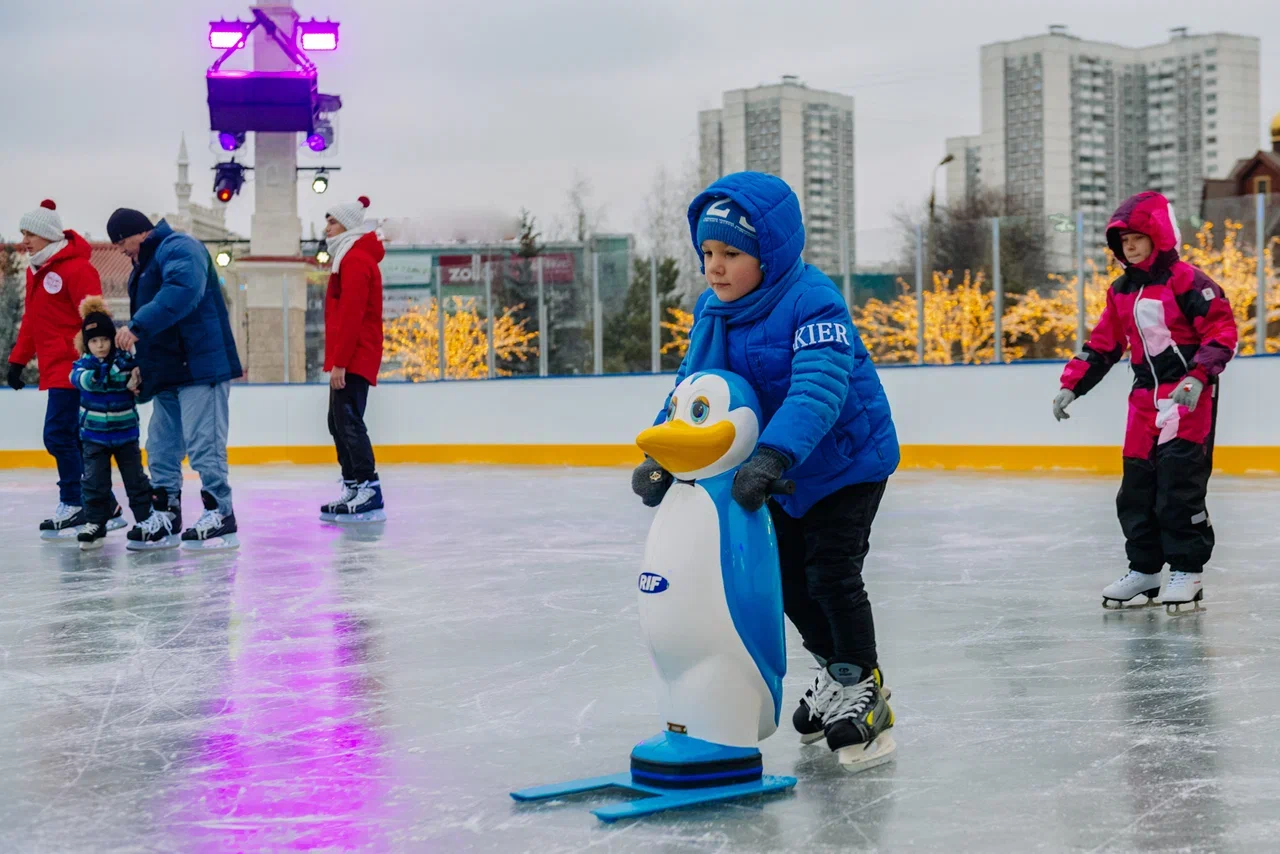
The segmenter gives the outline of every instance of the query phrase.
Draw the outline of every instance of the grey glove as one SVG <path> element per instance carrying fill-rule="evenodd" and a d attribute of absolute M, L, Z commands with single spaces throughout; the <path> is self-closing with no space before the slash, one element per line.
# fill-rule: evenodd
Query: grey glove
<path fill-rule="evenodd" d="M 1053 413 L 1055 418 L 1059 421 L 1071 418 L 1067 412 L 1067 408 L 1076 398 L 1075 393 L 1068 389 L 1061 389 L 1055 397 L 1053 401 Z"/>
<path fill-rule="evenodd" d="M 1203 382 L 1196 378 L 1188 376 L 1181 381 L 1170 397 L 1174 404 L 1186 406 L 1189 411 L 1194 411 L 1204 387 Z"/>
<path fill-rule="evenodd" d="M 791 461 L 784 455 L 770 448 L 761 448 L 745 463 L 741 466 L 735 476 L 732 488 L 732 497 L 745 509 L 753 512 L 763 506 L 768 494 L 770 486 L 790 467 Z"/>
<path fill-rule="evenodd" d="M 645 461 L 633 471 L 631 484 L 633 492 L 642 498 L 644 505 L 648 507 L 657 507 L 674 481 L 674 477 L 651 458 L 646 456 Z"/>
<path fill-rule="evenodd" d="M 15 390 L 20 390 L 24 388 L 25 384 L 21 377 L 26 365 L 10 362 L 8 370 L 7 382 L 11 389 Z"/>

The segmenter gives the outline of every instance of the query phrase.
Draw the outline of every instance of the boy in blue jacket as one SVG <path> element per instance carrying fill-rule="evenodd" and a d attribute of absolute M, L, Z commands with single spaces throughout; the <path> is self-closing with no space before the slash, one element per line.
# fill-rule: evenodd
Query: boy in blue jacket
<path fill-rule="evenodd" d="M 74 341 L 81 356 L 73 365 L 69 380 L 80 395 L 80 434 L 83 457 L 82 489 L 86 523 L 77 535 L 81 550 L 97 549 L 103 546 L 111 507 L 111 461 L 114 456 L 126 489 L 131 510 L 138 524 L 128 535 L 130 540 L 139 539 L 138 533 L 152 513 L 151 485 L 142 464 L 139 443 L 139 420 L 135 398 L 138 382 L 134 360 L 115 346 L 116 328 L 101 296 L 90 296 L 81 302 L 82 328 Z"/>
<path fill-rule="evenodd" d="M 777 533 L 785 611 L 820 666 L 792 719 L 805 744 L 825 738 L 845 768 L 857 771 L 886 760 L 894 745 L 887 731 L 894 723 L 878 662 L 871 609 L 861 576 L 870 530 L 889 477 L 899 464 L 899 448 L 887 398 L 840 293 L 824 273 L 800 260 L 806 236 L 796 195 L 782 179 L 758 172 L 740 172 L 719 179 L 694 199 L 687 214 L 709 288 L 697 301 L 688 350 L 676 377 L 676 386 L 692 372 L 725 369 L 746 378 L 757 392 L 765 419 L 755 455 L 737 473 L 732 496 L 749 511 L 768 503 Z M 648 458 L 633 472 L 632 489 L 651 507 L 660 503 L 673 477 Z M 782 476 L 796 481 L 795 494 L 768 499 L 768 486 Z"/>

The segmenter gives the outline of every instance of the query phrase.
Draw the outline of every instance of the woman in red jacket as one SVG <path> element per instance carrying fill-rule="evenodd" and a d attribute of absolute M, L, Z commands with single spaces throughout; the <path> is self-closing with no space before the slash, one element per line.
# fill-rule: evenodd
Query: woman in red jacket
<path fill-rule="evenodd" d="M 49 539 L 67 533 L 84 523 L 81 496 L 82 461 L 79 434 L 80 395 L 69 380 L 73 364 L 80 357 L 73 342 L 81 327 L 80 304 L 86 297 L 101 294 L 100 278 L 90 262 L 91 246 L 76 232 L 64 229 L 54 201 L 44 200 L 38 208 L 23 215 L 19 225 L 24 250 L 28 253 L 25 306 L 18 337 L 9 357 L 8 385 L 17 391 L 24 387 L 21 375 L 27 363 L 36 357 L 39 369 L 39 389 L 49 391 L 43 437 L 46 449 L 57 463 L 60 497 L 53 516 L 40 524 L 42 535 Z M 111 503 L 119 516 L 119 506 Z"/>
<path fill-rule="evenodd" d="M 1162 194 L 1145 190 L 1122 203 L 1106 228 L 1107 243 L 1126 271 L 1108 288 L 1106 305 L 1086 344 L 1064 369 L 1053 407 L 1056 418 L 1065 419 L 1067 405 L 1093 388 L 1129 349 L 1133 377 L 1123 449 L 1123 479 L 1116 502 L 1131 571 L 1103 590 L 1103 607 L 1121 606 L 1140 596 L 1150 605 L 1160 593 L 1160 574 L 1167 562 L 1171 573 L 1162 598 L 1170 614 L 1180 613 L 1182 604 L 1199 611 L 1203 570 L 1216 543 L 1205 501 L 1210 476 L 1217 407 L 1218 378 L 1235 351 L 1238 335 L 1233 313 L 1223 290 L 1202 271 L 1178 258 L 1180 240 L 1171 206 Z"/>
<path fill-rule="evenodd" d="M 364 420 L 369 388 L 375 384 L 382 360 L 382 279 L 378 265 L 386 253 L 372 226 L 364 221 L 369 198 L 361 196 L 357 202 L 335 206 L 327 213 L 325 233 L 332 266 L 325 302 L 325 370 L 330 372 L 329 430 L 333 436 L 342 473 L 343 491 L 339 500 L 321 507 L 321 518 L 326 521 L 349 522 L 384 521 L 383 499 L 371 444 Z"/>

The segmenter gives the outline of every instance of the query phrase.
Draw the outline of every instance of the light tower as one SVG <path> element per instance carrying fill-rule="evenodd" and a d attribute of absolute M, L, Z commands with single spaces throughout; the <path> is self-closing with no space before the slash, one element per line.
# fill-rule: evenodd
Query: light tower
<path fill-rule="evenodd" d="M 312 151 L 322 151 L 332 143 L 331 115 L 342 106 L 338 96 L 319 94 L 316 67 L 306 52 L 337 49 L 338 23 L 300 20 L 289 0 L 251 7 L 251 21 L 210 22 L 209 46 L 225 51 L 206 73 L 211 127 L 225 150 L 234 151 L 243 144 L 247 131 L 254 134 L 255 211 L 251 219 L 250 254 L 236 261 L 245 299 L 248 330 L 244 359 L 249 382 L 298 382 L 306 380 L 305 327 L 307 267 L 300 253 L 301 229 L 297 200 L 297 153 L 301 142 Z M 253 35 L 253 69 L 248 72 L 222 70 L 222 64 Z M 232 176 L 233 164 L 216 166 L 222 201 L 229 201 L 238 192 L 243 170 Z"/>

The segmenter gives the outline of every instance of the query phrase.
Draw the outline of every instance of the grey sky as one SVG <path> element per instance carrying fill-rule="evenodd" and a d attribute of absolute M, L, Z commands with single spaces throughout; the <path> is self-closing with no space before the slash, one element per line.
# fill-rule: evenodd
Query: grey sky
<path fill-rule="evenodd" d="M 561 214 L 575 169 L 591 181 L 610 229 L 640 229 L 644 199 L 660 164 L 676 171 L 696 153 L 696 110 L 718 105 L 721 91 L 797 75 L 812 87 L 847 92 L 855 97 L 858 229 L 890 228 L 893 211 L 924 198 L 946 136 L 978 132 L 978 55 L 981 44 L 1042 32 L 1059 22 L 1081 37 L 1138 45 L 1164 41 L 1171 26 L 1261 36 L 1263 123 L 1280 105 L 1280 9 L 1261 0 L 1047 3 L 1006 0 L 962 4 L 938 2 L 871 3 L 866 0 L 736 0 L 732 3 L 656 0 L 622 3 L 593 0 L 364 0 L 294 0 L 301 14 L 342 21 L 341 49 L 319 58 L 321 90 L 343 95 L 338 151 L 327 162 L 342 167 L 324 198 L 300 191 L 304 230 L 321 219 L 326 201 L 370 195 L 373 216 L 446 221 L 454 215 L 511 214 L 526 206 L 548 224 Z M 21 214 L 46 197 L 56 198 L 67 226 L 102 236 L 109 211 L 120 204 L 158 213 L 173 210 L 174 162 L 181 132 L 187 133 L 196 201 L 208 201 L 212 179 L 203 72 L 216 56 L 206 45 L 207 20 L 246 14 L 248 6 L 207 0 L 15 3 L 4 3 L 0 66 L 8 97 L 0 144 L 0 235 L 13 237 Z M 247 234 L 253 201 L 251 184 L 229 205 L 231 227 Z"/>

